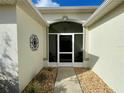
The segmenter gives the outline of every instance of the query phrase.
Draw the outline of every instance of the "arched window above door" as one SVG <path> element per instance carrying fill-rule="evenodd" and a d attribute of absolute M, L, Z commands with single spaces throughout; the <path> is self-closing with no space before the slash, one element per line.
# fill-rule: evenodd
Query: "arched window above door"
<path fill-rule="evenodd" d="M 83 28 L 81 24 L 73 22 L 67 21 L 62 21 L 64 22 L 59 22 L 51 24 L 49 28 L 49 33 L 82 33 L 83 32 Z"/>

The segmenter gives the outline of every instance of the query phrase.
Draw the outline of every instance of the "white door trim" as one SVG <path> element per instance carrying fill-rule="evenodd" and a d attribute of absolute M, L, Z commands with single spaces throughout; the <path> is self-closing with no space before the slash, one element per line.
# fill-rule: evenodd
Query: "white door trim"
<path fill-rule="evenodd" d="M 73 37 L 74 39 L 74 34 L 72 33 L 59 33 L 58 36 L 59 40 L 58 38 L 58 55 L 59 61 L 58 62 L 58 66 L 73 66 L 74 60 L 74 52 L 73 54 L 74 50 L 73 52 L 74 48 L 73 50 L 74 45 L 73 47 L 74 43 L 73 45 L 74 41 Z M 60 45 L 59 47 L 60 41 L 60 36 L 65 36 L 68 35 L 72 36 L 72 51 L 70 52 L 60 52 Z M 60 54 L 72 54 L 72 62 L 60 62 Z"/>
<path fill-rule="evenodd" d="M 83 36 L 83 51 L 84 49 L 84 33 L 47 33 L 53 35 L 57 35 L 57 52 L 58 50 L 57 55 L 57 62 L 48 62 L 48 66 L 53 67 L 64 67 L 62 66 L 67 67 L 82 67 L 84 63 L 82 62 L 74 62 L 74 35 L 77 34 L 82 34 Z M 72 52 L 60 52 L 60 48 L 59 43 L 60 39 L 60 35 L 72 35 Z M 72 54 L 72 62 L 63 62 L 65 63 L 60 62 L 60 58 L 59 54 Z"/>

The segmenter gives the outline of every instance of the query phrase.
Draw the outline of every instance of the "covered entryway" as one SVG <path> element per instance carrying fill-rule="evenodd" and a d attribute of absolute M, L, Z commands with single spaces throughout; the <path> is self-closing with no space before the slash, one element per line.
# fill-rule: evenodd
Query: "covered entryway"
<path fill-rule="evenodd" d="M 64 22 L 59 22 L 51 24 L 49 28 L 49 65 L 52 66 L 81 66 L 83 62 L 83 44 L 84 46 L 83 41 L 83 28 L 81 24 L 73 22 L 67 21 L 62 21 Z"/>

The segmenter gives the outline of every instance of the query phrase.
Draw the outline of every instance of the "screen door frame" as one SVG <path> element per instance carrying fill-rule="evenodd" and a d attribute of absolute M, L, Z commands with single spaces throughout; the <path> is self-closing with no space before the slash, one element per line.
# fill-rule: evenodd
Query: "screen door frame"
<path fill-rule="evenodd" d="M 75 60 L 74 55 L 74 41 L 75 43 L 74 38 L 76 34 L 81 34 L 83 37 L 83 51 L 84 49 L 84 45 L 85 47 L 84 42 L 85 40 L 84 33 L 48 33 L 48 37 L 49 39 L 49 35 L 57 35 L 57 62 L 49 62 L 48 60 L 48 66 L 55 67 L 82 67 L 83 66 L 83 62 L 77 62 L 73 61 Z M 60 62 L 60 58 L 59 54 L 61 53 L 58 52 L 60 47 L 59 48 L 59 43 L 60 35 L 72 35 L 72 62 L 68 62 L 64 63 L 66 62 L 62 63 Z M 48 52 L 49 54 L 49 49 Z M 48 43 L 49 43 L 49 42 L 48 41 Z M 67 54 L 68 54 L 68 53 L 67 52 Z M 49 56 L 48 57 L 49 59 Z M 83 57 L 84 57 L 84 56 L 83 55 Z M 83 61 L 84 61 L 84 60 L 83 59 Z"/>
<path fill-rule="evenodd" d="M 73 66 L 74 60 L 74 34 L 72 33 L 60 33 L 59 35 L 58 33 L 58 38 L 57 42 L 58 46 L 57 49 L 58 47 L 58 55 L 57 53 L 58 59 L 58 66 Z M 60 52 L 60 42 L 61 44 L 60 40 L 60 36 L 72 36 L 72 41 L 71 39 L 72 43 L 72 51 L 70 52 Z M 60 55 L 62 54 L 71 54 L 72 56 L 72 62 L 60 62 Z"/>

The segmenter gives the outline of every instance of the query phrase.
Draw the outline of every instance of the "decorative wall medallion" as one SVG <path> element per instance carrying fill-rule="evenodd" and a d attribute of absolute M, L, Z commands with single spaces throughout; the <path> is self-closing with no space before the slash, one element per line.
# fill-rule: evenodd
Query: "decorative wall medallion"
<path fill-rule="evenodd" d="M 39 40 L 37 36 L 37 35 L 32 34 L 30 37 L 30 47 L 32 50 L 33 51 L 37 50 L 39 46 Z"/>

